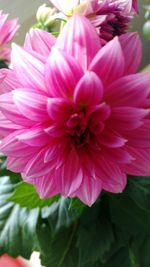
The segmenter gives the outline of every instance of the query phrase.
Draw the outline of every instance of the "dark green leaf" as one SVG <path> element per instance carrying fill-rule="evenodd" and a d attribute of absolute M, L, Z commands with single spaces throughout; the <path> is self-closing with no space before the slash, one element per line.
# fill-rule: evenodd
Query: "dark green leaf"
<path fill-rule="evenodd" d="M 138 251 L 139 258 L 140 262 L 140 267 L 149 267 L 150 265 L 150 235 L 145 235 L 145 238 L 144 238 L 142 243 Z M 137 245 L 137 244 L 138 243 L 134 244 Z"/>
<path fill-rule="evenodd" d="M 111 218 L 112 222 L 116 224 L 121 231 L 122 231 L 124 239 L 128 240 L 128 236 L 132 235 L 136 235 L 144 231 L 146 232 L 150 232 L 150 214 L 139 208 L 131 198 L 125 193 L 111 197 L 110 200 L 110 208 Z"/>
<path fill-rule="evenodd" d="M 46 206 L 50 206 L 51 205 L 55 202 L 58 201 L 59 197 L 60 196 L 56 196 L 49 199 L 41 199 L 38 195 L 33 185 L 25 183 L 26 182 L 22 182 L 17 185 L 16 186 L 14 193 L 8 200 L 20 205 L 21 207 L 25 207 L 31 209 L 38 207 L 42 208 L 42 207 Z"/>
<path fill-rule="evenodd" d="M 77 244 L 79 251 L 79 267 L 82 267 L 88 263 L 90 267 L 92 265 L 91 264 L 96 262 L 104 257 L 105 253 L 109 251 L 111 247 L 114 242 L 114 237 L 111 225 L 107 219 L 104 216 L 99 218 L 100 219 L 94 222 L 96 223 L 90 224 L 89 223 L 89 227 L 84 227 L 80 226 L 79 228 L 78 235 L 78 240 Z M 90 213 L 89 211 L 89 215 L 90 217 Z"/>
<path fill-rule="evenodd" d="M 82 214 L 83 211 L 86 206 L 85 207 L 85 203 L 84 205 L 78 198 L 74 198 L 72 199 L 71 199 L 70 203 L 69 210 L 74 209 L 79 215 Z"/>
<path fill-rule="evenodd" d="M 150 177 L 130 177 L 129 180 L 128 184 L 127 191 L 130 196 L 140 208 L 150 213 Z"/>
<path fill-rule="evenodd" d="M 69 228 L 64 228 L 57 232 L 55 236 L 49 245 L 47 251 L 46 249 L 46 253 L 41 253 L 41 260 L 43 265 L 47 267 L 77 267 L 78 265 L 78 252 L 76 248 L 75 247 L 75 242 L 76 224 Z"/>
<path fill-rule="evenodd" d="M 128 248 L 122 248 L 114 255 L 113 255 L 111 259 L 106 263 L 99 266 L 100 267 L 141 267 L 139 266 L 135 266 L 131 265 L 131 264 Z"/>
<path fill-rule="evenodd" d="M 0 59 L 0 69 L 3 68 L 8 68 L 8 64 L 4 61 L 1 61 Z"/>
<path fill-rule="evenodd" d="M 53 232 L 60 230 L 63 227 L 69 227 L 78 217 L 79 216 L 77 211 L 74 209 L 69 209 L 70 203 L 71 200 L 69 198 L 61 197 L 57 203 L 55 203 L 49 207 L 46 207 L 42 209 L 42 217 L 43 219 L 47 219 L 48 217 L 48 220 L 52 228 Z"/>
<path fill-rule="evenodd" d="M 37 246 L 36 242 L 35 231 L 39 215 L 39 209 L 35 209 L 31 211 L 26 209 L 22 209 L 17 205 L 11 202 L 7 202 L 7 200 L 10 196 L 14 190 L 14 186 L 11 181 L 9 177 L 1 177 L 0 180 L 0 250 L 9 254 L 15 257 L 19 255 L 28 258 L 31 254 L 32 250 Z"/>

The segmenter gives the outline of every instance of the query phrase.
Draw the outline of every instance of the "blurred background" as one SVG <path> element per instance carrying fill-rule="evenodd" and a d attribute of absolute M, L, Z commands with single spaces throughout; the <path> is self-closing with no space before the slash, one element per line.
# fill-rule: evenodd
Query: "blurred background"
<path fill-rule="evenodd" d="M 40 5 L 44 3 L 51 3 L 47 0 L 0 0 L 0 9 L 2 9 L 7 13 L 9 13 L 11 18 L 17 17 L 19 18 L 19 22 L 21 26 L 17 36 L 16 37 L 15 41 L 20 44 L 22 44 L 24 40 L 25 34 L 29 29 L 35 22 L 36 21 L 35 16 L 37 10 Z M 135 19 L 131 26 L 131 30 L 136 31 L 138 31 L 142 39 L 143 47 L 143 56 L 142 67 L 150 63 L 150 42 L 144 39 L 142 32 L 142 29 L 144 21 L 144 12 L 143 5 L 144 5 L 146 1 L 138 0 L 140 8 L 140 16 Z"/>

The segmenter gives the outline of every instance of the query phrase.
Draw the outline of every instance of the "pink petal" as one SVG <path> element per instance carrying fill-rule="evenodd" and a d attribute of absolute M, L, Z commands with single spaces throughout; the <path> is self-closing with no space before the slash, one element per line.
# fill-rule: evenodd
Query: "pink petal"
<path fill-rule="evenodd" d="M 49 116 L 53 121 L 63 123 L 70 115 L 73 108 L 72 104 L 67 100 L 63 98 L 48 98 L 47 101 L 47 111 Z"/>
<path fill-rule="evenodd" d="M 57 183 L 60 188 L 60 190 L 61 194 L 67 197 L 67 196 L 71 196 L 80 186 L 82 182 L 83 176 L 80 166 L 80 161 L 78 156 L 75 150 L 73 149 L 72 149 L 69 154 L 67 159 L 63 165 L 62 167 L 58 168 L 55 174 L 56 176 Z"/>
<path fill-rule="evenodd" d="M 101 150 L 101 152 L 103 155 L 105 157 L 114 162 L 118 164 L 119 162 L 119 164 L 122 163 L 120 164 L 133 163 L 131 162 L 135 159 L 126 151 L 126 146 L 122 148 L 109 148 L 103 147 L 105 148 Z"/>
<path fill-rule="evenodd" d="M 120 147 L 124 146 L 127 141 L 127 139 L 126 139 L 118 134 L 118 133 L 109 128 L 105 128 L 103 132 L 99 137 L 99 143 L 107 147 L 114 148 Z"/>
<path fill-rule="evenodd" d="M 6 136 L 12 132 L 12 131 L 22 129 L 22 126 L 16 124 L 6 119 L 6 118 L 0 111 L 0 122 L 1 120 L 0 127 L 0 136 Z"/>
<path fill-rule="evenodd" d="M 37 147 L 37 146 L 41 147 L 47 145 L 50 141 L 50 137 L 44 132 L 43 128 L 39 127 L 35 127 L 37 128 L 32 128 L 29 130 L 24 130 L 23 134 L 17 135 L 17 139 L 22 142 L 29 145 L 30 146 Z"/>
<path fill-rule="evenodd" d="M 24 171 L 23 176 L 25 176 L 28 181 L 29 181 L 38 177 L 44 176 L 45 175 L 49 173 L 53 168 L 57 166 L 57 162 L 56 159 L 52 159 L 51 161 L 47 162 L 44 161 L 45 155 L 45 154 L 47 150 L 48 149 L 44 148 L 38 153 L 35 153 L 33 157 L 31 157 Z M 33 147 L 32 148 L 33 150 Z"/>
<path fill-rule="evenodd" d="M 31 155 L 30 155 L 26 157 L 21 157 L 17 158 L 12 156 L 11 158 L 10 155 L 7 159 L 6 164 L 7 164 L 7 168 L 13 172 L 19 173 L 24 171 L 25 167 L 30 159 L 31 157 Z"/>
<path fill-rule="evenodd" d="M 100 159 L 95 159 L 96 168 L 96 172 L 97 178 L 98 176 L 102 183 L 102 188 L 107 191 L 115 193 L 121 193 L 125 187 L 127 182 L 127 178 L 125 174 L 126 173 L 123 173 L 118 165 L 118 164 L 115 163 L 111 161 L 107 158 L 105 159 L 101 157 L 98 158 Z"/>
<path fill-rule="evenodd" d="M 110 182 L 109 184 L 109 182 L 107 183 L 103 182 L 102 184 L 102 188 L 107 191 L 109 192 L 116 193 L 122 193 L 125 188 L 125 187 L 127 183 L 127 178 L 126 174 L 122 172 L 120 175 L 121 180 L 122 178 L 123 184 L 123 185 L 118 184 L 114 185 L 114 184 Z"/>
<path fill-rule="evenodd" d="M 62 32 L 59 36 L 56 42 L 56 46 L 57 46 L 61 49 L 66 51 L 66 52 L 74 57 L 82 67 L 86 71 L 93 58 L 99 50 L 101 46 L 99 37 L 98 36 L 95 29 L 90 22 L 90 21 L 83 16 L 76 14 L 71 18 L 64 28 Z"/>
<path fill-rule="evenodd" d="M 2 72 L 1 70 L 0 75 L 0 85 L 4 79 L 6 75 L 3 73 Z"/>
<path fill-rule="evenodd" d="M 123 171 L 130 175 L 145 176 L 150 176 L 150 150 L 149 148 L 139 149 L 139 148 L 137 149 L 130 146 L 129 147 L 128 145 L 127 150 L 135 159 L 132 163 L 133 164 L 124 165 L 121 167 Z"/>
<path fill-rule="evenodd" d="M 47 62 L 45 73 L 46 80 L 46 84 L 51 96 L 58 97 L 65 97 L 72 98 L 73 92 L 76 85 L 78 81 L 82 76 L 83 72 L 80 66 L 74 58 L 68 55 L 64 52 L 56 48 L 53 48 L 49 58 Z"/>
<path fill-rule="evenodd" d="M 13 38 L 15 34 L 19 27 L 20 26 L 16 24 L 19 22 L 15 19 L 11 20 L 9 20 L 3 24 L 0 30 L 1 34 L 0 35 L 0 44 L 3 44 L 1 45 L 9 43 Z"/>
<path fill-rule="evenodd" d="M 150 81 L 150 77 L 149 73 L 138 73 L 140 74 L 135 74 L 127 76 L 124 77 L 113 83 L 107 90 L 106 97 L 105 99 L 107 103 L 111 103 L 111 106 L 125 106 L 138 107 L 144 103 L 146 99 L 150 92 L 150 85 L 149 87 Z"/>
<path fill-rule="evenodd" d="M 95 73 L 87 71 L 83 77 L 80 80 L 76 87 L 74 94 L 74 98 L 75 104 L 81 107 L 84 107 L 90 105 L 95 105 L 99 104 L 102 98 L 103 94 L 103 86 L 101 81 Z"/>
<path fill-rule="evenodd" d="M 125 74 L 129 74 L 136 73 L 137 69 L 138 69 L 141 62 L 142 52 L 142 47 L 140 39 L 138 34 L 136 33 L 127 33 L 125 34 L 124 34 L 119 37 L 119 41 L 121 45 L 125 60 Z"/>
<path fill-rule="evenodd" d="M 10 134 L 1 141 L 0 147 L 0 151 L 4 153 L 5 155 L 9 156 L 14 157 L 14 154 L 16 158 L 31 156 L 31 158 L 34 153 L 37 153 L 38 149 L 39 148 L 35 148 L 33 151 L 33 148 L 17 140 L 17 135 L 23 134 L 24 130 L 17 130 Z"/>
<path fill-rule="evenodd" d="M 112 41 L 108 42 L 96 55 L 91 63 L 90 67 L 89 65 L 89 70 L 96 72 L 96 73 L 101 79 L 106 86 L 122 76 L 124 71 L 124 59 L 123 54 L 119 41 L 117 37 L 115 37 Z"/>
<path fill-rule="evenodd" d="M 98 122 L 107 120 L 110 117 L 111 113 L 111 109 L 109 105 L 108 106 L 105 102 L 98 105 L 95 105 L 88 108 L 88 110 L 87 114 L 91 116 L 93 122 Z"/>
<path fill-rule="evenodd" d="M 16 74 L 19 81 L 24 87 L 31 88 L 38 90 L 46 91 L 45 85 L 44 82 L 44 64 L 37 58 L 33 56 L 22 48 L 14 44 L 13 44 L 12 48 L 12 52 L 11 57 L 13 69 L 14 69 Z"/>
<path fill-rule="evenodd" d="M 2 79 L 4 80 L 2 81 L 0 86 L 2 91 L 5 92 L 9 92 L 14 89 L 19 88 L 21 87 L 21 83 L 18 80 L 14 71 L 10 69 L 1 69 L 2 76 L 3 74 L 5 78 L 6 79 Z"/>
<path fill-rule="evenodd" d="M 55 170 L 53 170 L 48 174 L 46 175 L 41 177 L 35 178 L 32 182 L 35 186 L 37 191 L 41 198 L 49 198 L 57 194 L 59 194 L 58 188 L 57 188 L 55 180 Z"/>
<path fill-rule="evenodd" d="M 16 106 L 22 115 L 27 118 L 37 122 L 46 121 L 50 119 L 46 110 L 47 102 L 47 98 L 44 96 L 40 94 L 35 93 L 24 88 L 25 89 L 21 89 L 13 90 L 12 92 L 13 96 L 13 100 Z"/>
<path fill-rule="evenodd" d="M 11 49 L 6 47 L 4 47 L 0 52 L 0 60 L 2 60 L 3 62 L 3 60 L 7 62 L 10 62 Z"/>
<path fill-rule="evenodd" d="M 143 120 L 143 125 L 139 128 L 129 132 L 127 128 L 125 132 L 124 130 L 124 135 L 128 140 L 128 144 L 134 147 L 139 148 L 150 148 L 150 120 L 147 119 Z"/>
<path fill-rule="evenodd" d="M 25 42 L 24 45 L 25 50 L 29 51 L 30 52 L 34 51 L 44 56 L 44 57 L 48 57 L 50 53 L 52 47 L 55 43 L 56 42 L 56 38 L 51 34 L 43 30 L 37 29 L 31 29 L 29 33 L 26 36 Z"/>
<path fill-rule="evenodd" d="M 11 121 L 16 124 L 22 125 L 24 127 L 28 126 L 32 126 L 34 123 L 35 122 L 30 119 L 32 118 L 28 119 L 21 114 L 20 111 L 14 103 L 13 98 L 13 97 L 12 93 L 5 93 L 7 94 L 0 95 L 0 109 L 6 118 L 7 119 Z"/>
<path fill-rule="evenodd" d="M 123 133 L 124 130 L 129 130 L 129 131 L 140 127 L 143 123 L 143 118 L 150 113 L 149 112 L 149 111 L 145 109 L 136 108 L 130 107 L 116 107 L 111 110 L 111 115 L 109 123 L 109 127 L 111 127 L 117 131 L 121 131 Z"/>
<path fill-rule="evenodd" d="M 92 205 L 96 200 L 101 192 L 102 188 L 102 184 L 101 184 L 100 180 L 96 179 L 91 178 L 93 177 L 84 176 L 83 179 L 82 183 L 79 188 L 75 193 L 75 197 L 76 196 L 84 203 L 89 206 L 93 206 Z"/>
<path fill-rule="evenodd" d="M 44 129 L 46 133 L 50 136 L 54 138 L 58 138 L 62 137 L 61 138 L 65 135 L 66 135 L 66 126 L 64 124 L 60 124 L 54 123 L 52 125 Z"/>

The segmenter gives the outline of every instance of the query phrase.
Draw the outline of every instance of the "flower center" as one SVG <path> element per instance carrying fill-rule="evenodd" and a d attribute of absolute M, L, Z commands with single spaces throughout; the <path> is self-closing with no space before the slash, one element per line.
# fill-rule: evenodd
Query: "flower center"
<path fill-rule="evenodd" d="M 71 140 L 74 144 L 77 147 L 86 145 L 90 143 L 90 141 L 102 132 L 104 128 L 104 122 L 98 119 L 99 120 L 93 120 L 92 116 L 86 116 L 86 113 L 82 111 L 80 112 L 75 112 L 72 114 L 70 116 L 66 123 L 67 128 L 67 132 L 70 136 Z"/>
<path fill-rule="evenodd" d="M 88 122 L 83 113 L 75 113 L 71 115 L 69 119 L 68 119 L 66 124 L 68 128 L 68 132 L 71 138 L 71 139 L 75 145 L 84 145 L 88 143 L 89 139 L 89 135 Z"/>

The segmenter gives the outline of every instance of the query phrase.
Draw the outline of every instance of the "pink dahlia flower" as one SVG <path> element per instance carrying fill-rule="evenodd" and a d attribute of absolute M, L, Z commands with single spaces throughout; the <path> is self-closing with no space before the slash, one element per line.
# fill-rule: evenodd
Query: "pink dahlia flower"
<path fill-rule="evenodd" d="M 101 48 L 100 40 L 94 28 L 86 18 L 77 14 L 70 19 L 57 39 L 46 32 L 39 30 L 33 30 L 27 37 L 24 49 L 14 44 L 12 50 L 12 70 L 1 71 L 6 75 L 0 86 L 6 92 L 0 96 L 0 134 L 3 138 L 0 146 L 0 150 L 7 156 L 7 168 L 15 172 L 20 172 L 24 180 L 35 185 L 40 197 L 47 198 L 59 194 L 66 196 L 79 198 L 88 205 L 92 205 L 100 194 L 101 190 L 117 193 L 122 192 L 127 182 L 127 174 L 134 175 L 150 175 L 150 118 L 149 114 L 150 94 L 150 74 L 135 74 L 140 63 L 141 47 L 137 33 L 130 33 L 117 37 Z"/>
<path fill-rule="evenodd" d="M 0 60 L 9 61 L 10 59 L 10 55 L 11 49 L 9 48 L 4 47 L 11 42 L 15 34 L 19 27 L 16 19 L 6 21 L 8 16 L 8 14 L 3 14 L 1 10 L 0 11 Z"/>
<path fill-rule="evenodd" d="M 71 1 L 65 0 L 50 0 L 56 8 L 63 12 L 65 15 L 69 17 L 76 13 L 82 14 L 89 18 L 92 23 L 93 24 L 102 40 L 103 45 L 104 44 L 109 41 L 114 37 L 123 34 L 128 30 L 129 24 L 134 14 L 138 13 L 138 6 L 136 0 L 101 0 L 103 1 L 95 0 L 69 0 Z"/>

